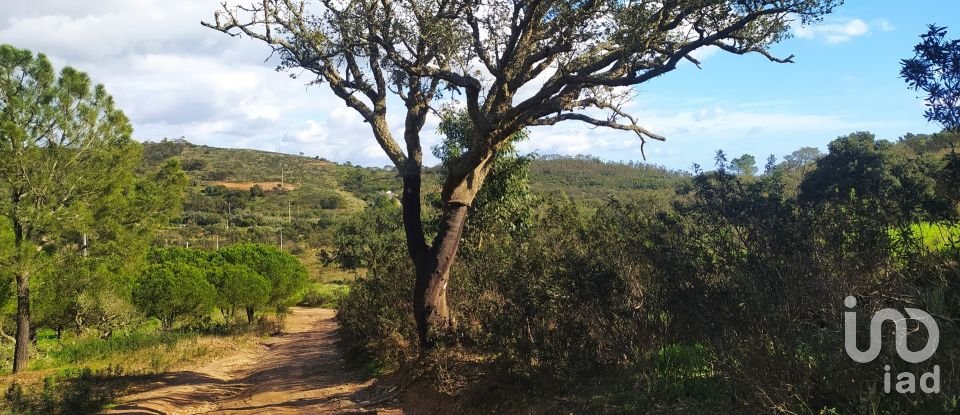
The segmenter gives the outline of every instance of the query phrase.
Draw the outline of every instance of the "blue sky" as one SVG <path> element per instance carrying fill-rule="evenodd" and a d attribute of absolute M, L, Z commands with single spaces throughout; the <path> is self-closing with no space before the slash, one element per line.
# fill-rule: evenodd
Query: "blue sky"
<path fill-rule="evenodd" d="M 654 115 L 688 112 L 710 115 L 711 111 L 742 112 L 745 117 L 730 117 L 728 128 L 716 133 L 706 131 L 696 134 L 675 129 L 666 142 L 647 145 L 649 161 L 675 168 L 685 168 L 696 162 L 709 167 L 715 150 L 723 149 L 732 156 L 750 152 L 762 161 L 770 154 L 781 156 L 801 146 L 814 146 L 825 150 L 827 142 L 839 136 L 858 130 L 872 131 L 880 138 L 894 140 L 908 132 L 935 132 L 940 127 L 923 119 L 923 102 L 898 76 L 900 59 L 912 56 L 912 49 L 930 22 L 950 27 L 950 38 L 960 37 L 960 3 L 953 1 L 849 1 L 811 30 L 774 47 L 779 56 L 796 55 L 794 64 L 773 64 L 758 56 L 737 56 L 719 53 L 708 56 L 700 69 L 689 65 L 641 87 L 640 105 L 656 109 Z M 735 128 L 738 120 L 748 120 L 746 128 Z M 619 159 L 616 153 L 600 155 L 607 158 Z"/>
<path fill-rule="evenodd" d="M 312 88 L 273 70 L 275 62 L 263 62 L 269 51 L 256 41 L 230 38 L 200 26 L 200 20 L 210 19 L 221 0 L 39 0 L 6 4 L 0 22 L 0 42 L 48 54 L 57 65 L 70 65 L 89 73 L 97 81 L 103 83 L 132 120 L 137 139 L 148 140 L 182 136 L 195 143 L 316 155 L 337 161 L 379 166 L 389 163 L 372 138 L 367 125 L 322 86 Z M 821 24 L 796 30 L 797 36 L 774 47 L 778 55 L 796 54 L 795 64 L 774 64 L 759 56 L 734 56 L 715 51 L 701 52 L 702 69 L 686 64 L 674 72 L 637 87 L 637 97 L 628 107 L 644 126 L 669 138 L 666 143 L 652 142 L 645 146 L 648 162 L 684 170 L 696 162 L 709 168 L 715 150 L 722 149 L 735 157 L 748 152 L 763 161 L 769 153 L 780 157 L 804 145 L 823 148 L 832 138 L 863 129 L 892 140 L 908 132 L 933 132 L 940 128 L 923 120 L 923 101 L 898 78 L 900 60 L 912 55 L 912 48 L 929 23 L 949 26 L 951 39 L 960 37 L 960 4 L 955 0 L 847 1 Z M 630 133 L 591 128 L 575 123 L 532 129 L 531 139 L 520 145 L 521 150 L 550 154 L 593 154 L 609 160 L 640 160 L 638 139 Z M 440 140 L 434 133 L 436 120 L 430 120 L 423 135 L 427 147 Z M 403 122 L 396 115 L 390 122 L 399 131 Z"/>

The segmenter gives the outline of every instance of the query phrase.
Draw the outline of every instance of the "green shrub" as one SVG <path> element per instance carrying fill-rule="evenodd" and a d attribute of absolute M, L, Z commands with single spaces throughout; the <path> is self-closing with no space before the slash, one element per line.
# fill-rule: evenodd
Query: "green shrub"
<path fill-rule="evenodd" d="M 471 213 L 451 276 L 447 300 L 457 323 L 458 350 L 496 362 L 483 368 L 512 376 L 547 379 L 551 394 L 563 394 L 591 381 L 604 382 L 589 390 L 621 388 L 656 413 L 911 413 L 915 414 L 956 413 L 960 384 L 951 359 L 960 349 L 955 322 L 960 314 L 960 251 L 951 248 L 957 217 L 944 212 L 931 176 L 938 174 L 928 159 L 905 157 L 862 133 L 832 142 L 829 157 L 801 163 L 813 173 L 788 165 L 770 165 L 763 176 L 734 175 L 722 152 L 717 156 L 717 171 L 701 172 L 678 188 L 672 203 L 615 201 L 586 212 L 566 200 L 542 204 L 530 226 L 507 226 L 510 222 L 477 223 L 484 216 Z M 349 269 L 366 269 L 366 277 L 358 279 L 342 301 L 339 313 L 346 342 L 391 367 L 418 354 L 409 294 L 414 278 L 410 259 L 405 256 L 399 211 L 375 204 L 337 229 L 335 253 L 323 257 Z M 916 372 L 940 364 L 943 394 L 882 394 L 883 366 L 905 367 L 889 347 L 871 364 L 855 364 L 844 351 L 843 304 L 846 295 L 858 296 L 858 315 L 865 319 L 880 308 L 922 307 L 942 321 L 938 353 L 929 361 L 910 366 Z M 925 329 L 911 332 L 911 343 L 923 344 Z M 630 409 L 595 412 L 639 412 L 640 405 Z"/>
<path fill-rule="evenodd" d="M 183 169 L 186 171 L 196 171 L 203 170 L 207 165 L 206 160 L 200 159 L 188 159 L 183 161 Z"/>
<path fill-rule="evenodd" d="M 254 310 L 266 304 L 270 298 L 271 288 L 271 281 L 247 266 L 229 263 L 223 263 L 212 272 L 210 279 L 217 292 L 217 304 L 221 309 L 228 320 L 233 320 L 236 309 Z M 252 313 L 249 314 L 248 321 L 252 321 Z"/>
<path fill-rule="evenodd" d="M 720 399 L 727 392 L 722 382 L 716 378 L 717 374 L 715 367 L 718 358 L 703 344 L 698 343 L 693 345 L 671 344 L 660 349 L 652 358 L 653 386 L 658 396 L 667 399 L 675 400 L 679 399 L 692 398 L 701 402 Z"/>
<path fill-rule="evenodd" d="M 133 290 L 133 303 L 145 315 L 159 319 L 164 329 L 170 329 L 177 320 L 190 316 L 199 316 L 206 313 L 215 300 L 215 288 L 209 283 L 202 269 L 182 263 L 165 263 L 152 265 L 145 270 L 136 281 Z"/>
<path fill-rule="evenodd" d="M 330 191 L 332 192 L 323 192 L 317 199 L 318 206 L 322 209 L 338 209 L 342 208 L 346 206 L 346 201 L 343 196 L 338 193 Z"/>
<path fill-rule="evenodd" d="M 295 296 L 307 282 L 307 270 L 299 260 L 290 254 L 270 245 L 248 243 L 226 246 L 215 253 L 217 259 L 226 263 L 245 266 L 266 278 L 270 283 L 270 291 L 266 304 L 274 306 L 278 311 L 282 311 L 296 300 Z"/>
<path fill-rule="evenodd" d="M 166 248 L 153 248 L 148 252 L 147 259 L 150 264 L 174 264 L 176 263 L 189 265 L 203 270 L 209 266 L 208 253 L 195 249 L 180 247 L 168 247 Z"/>
<path fill-rule="evenodd" d="M 412 264 L 405 250 L 396 248 L 404 245 L 404 238 L 400 219 L 401 211 L 396 205 L 385 199 L 379 199 L 361 213 L 340 225 L 336 232 L 336 252 L 322 254 L 323 260 L 338 264 L 342 269 L 355 270 L 366 268 L 366 276 L 357 278 L 350 286 L 348 294 L 341 299 L 338 314 L 345 340 L 354 352 L 371 356 L 376 360 L 378 366 L 395 367 L 417 353 L 418 346 L 412 314 L 412 297 L 409 290 L 414 279 Z"/>
<path fill-rule="evenodd" d="M 376 361 L 376 365 L 386 368 L 394 368 L 417 354 L 418 348 L 412 313 L 412 297 L 409 293 L 409 283 L 413 277 L 411 271 L 404 269 L 394 269 L 395 272 L 382 272 L 366 277 L 358 278 L 350 287 L 348 295 L 341 300 L 337 315 L 342 327 L 342 336 L 355 354 L 370 356 Z"/>
<path fill-rule="evenodd" d="M 197 334 L 174 331 L 165 331 L 150 333 L 136 331 L 127 334 L 115 335 L 105 339 L 97 337 L 88 337 L 69 342 L 62 342 L 47 352 L 53 362 L 52 366 L 73 365 L 107 358 L 120 353 L 131 352 L 148 348 L 159 345 L 171 347 L 181 340 L 195 337 Z"/>

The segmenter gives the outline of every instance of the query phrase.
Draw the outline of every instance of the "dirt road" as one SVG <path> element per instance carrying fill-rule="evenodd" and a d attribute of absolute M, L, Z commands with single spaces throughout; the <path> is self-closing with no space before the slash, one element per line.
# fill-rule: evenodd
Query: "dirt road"
<path fill-rule="evenodd" d="M 170 414 L 397 414 L 403 413 L 392 405 L 392 388 L 377 386 L 354 370 L 347 367 L 343 357 L 335 345 L 337 324 L 334 311 L 327 309 L 293 308 L 287 319 L 285 334 L 267 339 L 259 347 L 219 359 L 195 370 L 169 373 L 148 384 L 137 386 L 105 414 L 151 415 Z"/>

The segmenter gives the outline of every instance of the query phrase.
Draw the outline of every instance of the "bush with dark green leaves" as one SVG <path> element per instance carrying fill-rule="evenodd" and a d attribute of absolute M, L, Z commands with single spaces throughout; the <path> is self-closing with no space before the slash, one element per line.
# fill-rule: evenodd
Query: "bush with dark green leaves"
<path fill-rule="evenodd" d="M 960 352 L 958 319 L 960 315 L 960 251 L 955 244 L 924 245 L 923 229 L 951 229 L 958 221 L 949 193 L 951 160 L 913 153 L 862 132 L 835 139 L 824 157 L 771 165 L 764 174 L 751 177 L 719 155 L 717 171 L 701 172 L 679 187 L 669 208 L 655 202 L 611 202 L 594 210 L 582 209 L 567 199 L 536 205 L 534 217 L 522 228 L 500 221 L 485 222 L 482 233 L 465 233 L 460 258 L 453 268 L 448 301 L 457 324 L 456 341 L 460 347 L 498 362 L 488 369 L 513 376 L 547 378 L 553 394 L 575 393 L 589 384 L 600 384 L 605 392 L 601 400 L 592 395 L 580 404 L 607 412 L 635 412 L 637 408 L 660 407 L 670 414 L 709 411 L 729 413 L 956 413 L 960 382 L 950 360 Z M 402 243 L 399 209 L 373 206 L 338 231 L 339 251 L 335 256 L 343 266 L 367 268 L 367 276 L 355 282 L 339 311 L 348 343 L 395 365 L 418 354 L 407 287 L 413 276 Z M 858 313 L 866 320 L 879 308 L 920 307 L 940 317 L 940 344 L 936 355 L 929 361 L 907 366 L 888 348 L 871 364 L 857 364 L 845 354 L 842 318 L 846 295 L 858 297 Z M 885 394 L 876 385 L 883 380 L 884 364 L 918 373 L 931 371 L 933 365 L 940 365 L 942 394 Z M 909 334 L 913 351 L 923 346 L 927 335 L 922 330 Z"/>
<path fill-rule="evenodd" d="M 157 318 L 164 329 L 171 329 L 176 322 L 188 317 L 198 317 L 204 315 L 214 303 L 216 296 L 216 292 L 213 286 L 209 283 L 203 270 L 195 266 L 178 262 L 169 262 L 149 266 L 136 280 L 132 292 L 133 303 L 145 316 Z"/>
<path fill-rule="evenodd" d="M 345 198 L 338 193 L 334 192 L 325 192 L 317 197 L 317 203 L 320 208 L 325 209 L 339 209 L 345 207 Z"/>
<path fill-rule="evenodd" d="M 354 270 L 365 269 L 365 274 L 357 277 L 350 287 L 349 294 L 340 300 L 338 314 L 344 338 L 355 352 L 371 354 L 385 366 L 395 366 L 415 354 L 416 340 L 411 312 L 413 305 L 408 286 L 414 277 L 405 249 L 396 249 L 403 246 L 404 240 L 400 218 L 400 208 L 386 199 L 374 199 L 379 201 L 371 205 L 337 229 L 335 236 L 337 250 L 324 259 L 338 264 L 345 269 Z"/>
<path fill-rule="evenodd" d="M 216 303 L 228 320 L 232 320 L 237 309 L 249 310 L 247 316 L 250 323 L 253 319 L 253 311 L 263 306 L 270 300 L 271 282 L 259 273 L 247 266 L 229 263 L 222 263 L 210 273 L 210 281 L 216 289 L 217 295 Z"/>
<path fill-rule="evenodd" d="M 275 307 L 278 312 L 282 312 L 296 300 L 295 296 L 307 282 L 307 271 L 301 262 L 295 257 L 270 245 L 250 243 L 230 245 L 215 252 L 215 258 L 219 261 L 229 264 L 244 266 L 264 277 L 270 284 L 270 290 L 265 304 Z"/>

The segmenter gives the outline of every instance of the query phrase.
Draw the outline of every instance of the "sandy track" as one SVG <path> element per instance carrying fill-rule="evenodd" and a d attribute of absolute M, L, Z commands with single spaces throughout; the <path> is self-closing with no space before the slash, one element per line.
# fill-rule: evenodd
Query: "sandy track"
<path fill-rule="evenodd" d="M 392 391 L 373 386 L 373 381 L 348 368 L 341 353 L 335 346 L 337 325 L 334 311 L 327 309 L 293 308 L 288 318 L 285 334 L 264 340 L 258 348 L 239 352 L 219 359 L 195 370 L 174 372 L 158 376 L 154 381 L 134 387 L 130 394 L 118 400 L 117 405 L 103 414 L 154 415 L 177 414 L 401 414 L 400 410 L 389 406 Z"/>

